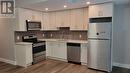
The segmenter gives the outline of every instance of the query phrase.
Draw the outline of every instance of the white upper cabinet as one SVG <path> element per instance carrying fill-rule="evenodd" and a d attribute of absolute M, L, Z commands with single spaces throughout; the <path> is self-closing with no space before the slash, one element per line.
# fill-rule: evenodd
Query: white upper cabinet
<path fill-rule="evenodd" d="M 103 4 L 93 5 L 89 6 L 89 18 L 93 18 L 102 17 L 112 17 L 113 13 L 113 3 L 105 3 Z"/>
<path fill-rule="evenodd" d="M 50 28 L 49 24 L 50 26 L 49 19 L 49 13 L 43 13 L 42 17 L 43 15 L 42 20 L 42 24 L 43 22 L 42 26 L 42 30 L 49 30 Z"/>
<path fill-rule="evenodd" d="M 32 16 L 31 14 L 31 20 L 34 21 L 38 21 L 42 22 L 42 12 L 35 11 L 31 11 Z"/>
<path fill-rule="evenodd" d="M 79 9 L 67 10 L 61 11 L 57 11 L 53 12 L 43 13 L 43 29 L 41 30 L 58 30 L 58 27 L 70 27 L 70 30 L 87 30 L 88 22 L 88 8 L 81 8 Z"/>
<path fill-rule="evenodd" d="M 54 12 L 50 12 L 49 15 L 50 28 L 50 30 L 57 30 L 56 17 L 56 13 Z"/>
<path fill-rule="evenodd" d="M 83 20 L 83 28 L 81 29 L 85 30 L 88 30 L 88 25 L 89 21 L 88 16 L 88 8 L 84 8 L 83 13 L 84 14 L 83 17 L 84 15 Z"/>
<path fill-rule="evenodd" d="M 63 16 L 61 11 L 57 11 L 59 12 L 56 12 L 56 21 L 57 27 L 61 27 L 63 23 L 62 20 L 62 16 Z"/>
<path fill-rule="evenodd" d="M 70 19 L 71 17 L 70 22 L 71 23 L 70 28 L 72 30 L 87 30 L 88 18 L 88 13 L 86 8 L 81 8 L 83 9 L 77 9 L 71 10 L 71 15 Z"/>
<path fill-rule="evenodd" d="M 41 21 L 42 23 L 42 12 L 35 11 L 27 9 L 20 8 L 16 8 L 16 16 L 15 21 L 16 23 L 15 24 L 14 31 L 27 31 L 26 24 L 26 20 L 37 21 Z"/>
<path fill-rule="evenodd" d="M 43 21 L 42 20 L 43 24 L 42 27 L 43 25 L 42 30 L 59 30 L 57 29 L 56 18 L 56 12 L 50 12 L 46 13 L 43 13 L 42 19 Z"/>
<path fill-rule="evenodd" d="M 70 11 L 68 10 L 64 11 L 60 11 L 56 12 L 56 23 L 58 26 L 59 27 L 70 27 Z"/>

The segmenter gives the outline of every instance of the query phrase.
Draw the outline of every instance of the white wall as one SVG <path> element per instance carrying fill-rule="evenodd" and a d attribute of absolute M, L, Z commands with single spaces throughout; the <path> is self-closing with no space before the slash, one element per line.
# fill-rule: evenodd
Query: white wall
<path fill-rule="evenodd" d="M 9 61 L 15 61 L 14 50 L 14 45 L 13 47 L 14 43 L 14 36 L 13 27 L 14 23 L 13 25 L 14 21 L 14 19 L 12 18 L 0 18 L 0 60 L 4 61 L 2 60 L 6 61 L 4 60 Z"/>
<path fill-rule="evenodd" d="M 115 16 L 114 19 L 114 55 L 113 53 L 114 57 L 114 60 L 115 64 L 119 66 L 124 67 L 130 68 L 130 4 L 126 4 L 128 5 L 117 5 L 115 6 L 114 15 Z"/>

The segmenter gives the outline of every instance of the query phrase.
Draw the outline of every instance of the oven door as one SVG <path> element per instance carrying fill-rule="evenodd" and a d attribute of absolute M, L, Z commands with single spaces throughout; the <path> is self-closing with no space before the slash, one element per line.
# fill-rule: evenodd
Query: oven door
<path fill-rule="evenodd" d="M 42 46 L 37 46 L 33 47 L 33 54 L 35 54 L 41 52 L 46 51 L 46 46 L 44 45 L 40 45 Z"/>

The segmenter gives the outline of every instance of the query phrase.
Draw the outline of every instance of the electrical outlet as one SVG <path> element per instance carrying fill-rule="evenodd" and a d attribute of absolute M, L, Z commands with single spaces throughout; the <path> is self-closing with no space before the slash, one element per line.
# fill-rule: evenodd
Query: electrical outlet
<path fill-rule="evenodd" d="M 49 35 L 52 37 L 53 35 L 54 34 Z"/>
<path fill-rule="evenodd" d="M 20 40 L 20 36 L 17 36 L 17 40 Z"/>
<path fill-rule="evenodd" d="M 45 35 L 46 34 L 41 35 L 44 37 Z"/>
<path fill-rule="evenodd" d="M 79 38 L 82 38 L 82 35 L 80 33 Z"/>

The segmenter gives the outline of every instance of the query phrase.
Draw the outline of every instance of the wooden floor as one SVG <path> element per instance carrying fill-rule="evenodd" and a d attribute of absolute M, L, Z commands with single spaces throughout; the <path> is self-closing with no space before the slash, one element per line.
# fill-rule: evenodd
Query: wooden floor
<path fill-rule="evenodd" d="M 49 60 L 44 61 L 40 63 L 34 65 L 27 68 L 23 68 L 18 66 L 11 65 L 6 63 L 0 62 L 0 73 L 104 73 L 106 72 L 102 72 L 94 70 L 89 69 L 85 66 L 78 65 L 64 62 L 60 61 L 54 60 L 49 59 Z M 130 70 L 126 69 L 125 69 L 114 67 L 113 72 L 110 73 L 130 73 Z"/>

